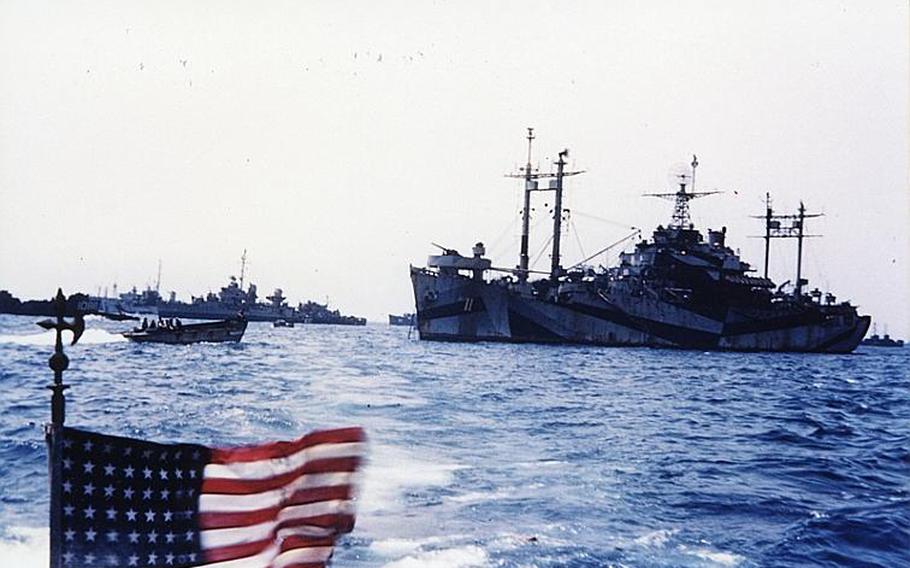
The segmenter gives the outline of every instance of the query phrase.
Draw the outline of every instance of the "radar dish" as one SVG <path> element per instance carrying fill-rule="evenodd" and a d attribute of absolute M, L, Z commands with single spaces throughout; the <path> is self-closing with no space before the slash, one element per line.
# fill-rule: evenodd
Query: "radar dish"
<path fill-rule="evenodd" d="M 693 177 L 693 171 L 691 165 L 680 162 L 670 167 L 667 175 L 668 182 L 673 190 L 678 190 L 683 183 L 688 189 L 691 185 Z"/>

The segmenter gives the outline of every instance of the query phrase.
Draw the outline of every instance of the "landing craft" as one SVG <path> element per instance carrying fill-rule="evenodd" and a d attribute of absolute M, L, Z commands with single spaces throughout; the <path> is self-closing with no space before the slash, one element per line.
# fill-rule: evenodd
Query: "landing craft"
<path fill-rule="evenodd" d="M 554 174 L 536 172 L 531 165 L 532 128 L 528 131 L 528 163 L 517 175 L 525 181 L 520 260 L 516 269 L 494 268 L 481 242 L 476 244 L 470 257 L 443 247 L 442 254 L 430 256 L 426 268 L 410 268 L 417 309 L 417 328 L 421 339 L 447 341 L 487 341 L 590 344 L 605 346 L 649 346 L 707 350 L 847 353 L 854 350 L 866 333 L 872 318 L 858 315 L 856 307 L 817 290 L 803 293 L 807 282 L 801 275 L 804 220 L 813 216 L 801 205 L 798 215 L 773 215 L 769 199 L 765 219 L 766 264 L 764 276 L 753 276 L 754 269 L 726 244 L 726 229 L 707 231 L 707 238 L 691 223 L 689 201 L 715 192 L 695 192 L 696 157 L 688 170 L 677 173 L 675 193 L 653 195 L 674 201 L 673 219 L 666 227 L 658 226 L 650 239 L 637 243 L 633 251 L 621 254 L 618 266 L 597 270 L 583 266 L 590 258 L 569 268 L 562 268 L 560 255 L 563 185 L 565 178 L 582 172 L 566 171 L 568 151 L 560 152 Z M 545 277 L 532 280 L 528 252 L 531 193 L 548 190 L 555 193 L 550 271 Z M 799 249 L 796 283 L 791 292 L 777 286 L 767 276 L 767 246 L 772 238 L 798 238 Z M 541 179 L 548 180 L 547 188 L 538 186 Z"/>

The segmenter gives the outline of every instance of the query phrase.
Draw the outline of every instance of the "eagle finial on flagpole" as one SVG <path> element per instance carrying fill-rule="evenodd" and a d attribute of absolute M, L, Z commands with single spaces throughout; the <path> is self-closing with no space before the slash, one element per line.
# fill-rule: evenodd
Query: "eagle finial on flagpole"
<path fill-rule="evenodd" d="M 62 335 L 64 331 L 71 331 L 73 335 L 71 345 L 75 345 L 84 331 L 85 324 L 82 316 L 77 310 L 72 322 L 65 320 L 67 299 L 59 287 L 53 303 L 56 320 L 50 319 L 37 322 L 43 329 L 56 331 L 54 354 L 49 359 L 49 366 L 54 372 L 54 382 L 46 387 L 52 391 L 51 408 L 51 422 L 46 424 L 45 431 L 49 453 L 50 501 L 50 568 L 59 568 L 62 564 L 62 436 L 65 419 L 65 400 L 64 391 L 69 387 L 63 381 L 63 372 L 68 368 L 69 360 L 63 349 Z"/>

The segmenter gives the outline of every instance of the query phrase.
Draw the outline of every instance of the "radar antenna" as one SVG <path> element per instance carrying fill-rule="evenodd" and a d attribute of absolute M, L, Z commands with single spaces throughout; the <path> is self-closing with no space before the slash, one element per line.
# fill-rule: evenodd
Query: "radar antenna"
<path fill-rule="evenodd" d="M 693 154 L 693 159 L 690 165 L 680 164 L 670 169 L 669 176 L 672 185 L 678 185 L 679 189 L 673 193 L 655 193 L 643 194 L 647 196 L 657 197 L 675 202 L 673 216 L 669 228 L 684 229 L 692 229 L 689 207 L 689 201 L 698 198 L 719 193 L 719 191 L 695 192 L 695 172 L 698 165 L 697 157 Z M 691 184 L 691 191 L 686 190 Z"/>

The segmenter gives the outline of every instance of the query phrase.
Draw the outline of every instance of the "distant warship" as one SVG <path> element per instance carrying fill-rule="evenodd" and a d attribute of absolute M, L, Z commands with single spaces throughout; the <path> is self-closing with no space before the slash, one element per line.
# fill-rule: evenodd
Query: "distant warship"
<path fill-rule="evenodd" d="M 647 346 L 713 350 L 847 353 L 854 350 L 870 326 L 870 316 L 859 316 L 855 307 L 816 290 L 804 294 L 806 283 L 801 274 L 803 228 L 807 215 L 802 204 L 798 215 L 773 215 L 769 201 L 765 217 L 765 276 L 752 276 L 753 269 L 726 245 L 726 229 L 707 231 L 707 239 L 693 226 L 689 213 L 689 201 L 715 192 L 694 192 L 696 160 L 675 178 L 676 192 L 655 195 L 673 200 L 675 206 L 671 224 L 655 229 L 651 239 L 638 242 L 632 252 L 621 253 L 618 266 L 596 270 L 579 263 L 567 269 L 560 265 L 564 178 L 581 172 L 566 171 L 567 150 L 559 153 L 555 173 L 540 173 L 531 168 L 532 128 L 528 132 L 528 164 L 512 177 L 522 178 L 525 184 L 520 257 L 517 268 L 497 268 L 486 258 L 483 243 L 475 244 L 471 258 L 444 247 L 441 255 L 430 256 L 426 268 L 411 267 L 410 272 L 416 301 L 418 334 L 423 340 L 573 343 L 612 346 Z M 538 191 L 554 191 L 551 269 L 545 278 L 531 280 L 528 251 L 531 193 Z M 797 277 L 792 291 L 784 291 L 767 277 L 769 240 L 780 237 L 799 238 Z M 488 277 L 492 271 L 506 274 L 497 278 Z M 547 187 L 539 187 L 539 180 L 548 180 Z"/>
<path fill-rule="evenodd" d="M 256 284 L 249 284 L 248 289 L 244 292 L 243 284 L 246 261 L 245 250 L 241 260 L 241 275 L 239 280 L 232 275 L 227 286 L 223 287 L 217 295 L 211 292 L 204 297 L 193 297 L 191 303 L 177 302 L 173 294 L 169 300 L 158 305 L 158 313 L 162 318 L 229 319 L 235 317 L 241 312 L 248 321 L 272 321 L 283 320 L 289 323 L 352 325 L 366 325 L 366 318 L 344 315 L 337 310 L 330 310 L 327 305 L 311 301 L 300 303 L 296 308 L 288 305 L 282 289 L 276 288 L 271 295 L 266 297 L 267 303 L 258 302 L 257 289 Z"/>
<path fill-rule="evenodd" d="M 394 326 L 413 326 L 416 320 L 414 313 L 405 313 L 400 315 L 396 314 L 388 314 L 389 321 L 389 325 Z"/>
<path fill-rule="evenodd" d="M 244 291 L 244 281 L 246 265 L 246 250 L 241 260 L 240 279 L 231 276 L 228 285 L 221 288 L 218 294 L 210 292 L 204 296 L 193 297 L 190 303 L 178 301 L 173 291 L 166 302 L 158 292 L 160 284 L 160 265 L 158 282 L 154 288 L 150 287 L 140 293 L 134 287 L 131 291 L 119 295 L 119 299 L 99 297 L 89 297 L 80 304 L 80 310 L 89 313 L 151 313 L 163 318 L 174 318 L 216 320 L 230 320 L 241 314 L 249 321 L 270 321 L 283 320 L 291 323 L 357 325 L 366 325 L 366 318 L 344 315 L 337 310 L 329 310 L 328 305 L 310 301 L 299 303 L 297 307 L 289 306 L 281 288 L 276 288 L 271 295 L 266 297 L 267 303 L 258 301 L 257 285 L 250 283 Z"/>
<path fill-rule="evenodd" d="M 861 345 L 865 346 L 882 347 L 903 347 L 905 342 L 901 339 L 893 339 L 887 332 L 887 328 L 883 336 L 879 336 L 874 326 L 873 329 L 872 335 L 862 340 Z"/>

